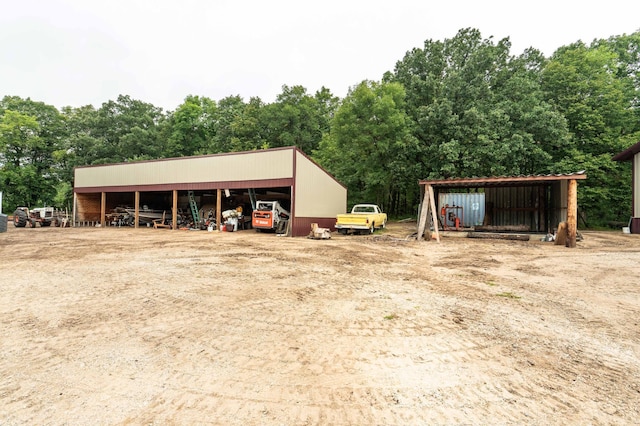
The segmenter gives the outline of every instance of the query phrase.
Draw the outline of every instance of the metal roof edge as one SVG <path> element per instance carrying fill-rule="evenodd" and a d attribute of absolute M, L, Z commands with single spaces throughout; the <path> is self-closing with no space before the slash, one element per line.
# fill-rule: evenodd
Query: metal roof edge
<path fill-rule="evenodd" d="M 99 167 L 107 166 L 120 165 L 138 164 L 154 162 L 159 162 L 180 160 L 202 158 L 206 158 L 223 156 L 255 154 L 256 153 L 290 150 L 295 150 L 298 148 L 294 146 L 288 146 L 286 147 L 281 147 L 243 151 L 219 153 L 198 155 L 191 156 L 175 157 L 141 160 L 128 162 L 106 163 L 90 165 L 78 166 L 74 167 L 74 170 L 79 169 Z"/>
<path fill-rule="evenodd" d="M 612 157 L 613 162 L 614 161 L 628 161 L 632 159 L 634 155 L 640 152 L 640 142 L 637 142 L 637 143 L 628 148 Z"/>
<path fill-rule="evenodd" d="M 318 168 L 338 184 L 341 186 L 345 189 L 347 189 L 347 187 L 342 183 L 339 180 L 320 165 L 308 155 L 301 150 L 301 149 L 296 146 L 293 146 L 294 149 Z"/>
<path fill-rule="evenodd" d="M 490 184 L 507 184 L 533 182 L 578 179 L 582 180 L 587 178 L 586 172 L 583 170 L 574 173 L 562 174 L 547 174 L 531 175 L 509 176 L 480 177 L 464 178 L 455 178 L 432 180 L 419 180 L 419 185 L 424 185 L 428 184 L 433 185 L 441 185 L 446 186 L 455 185 L 474 184 L 476 185 L 485 183 Z"/>

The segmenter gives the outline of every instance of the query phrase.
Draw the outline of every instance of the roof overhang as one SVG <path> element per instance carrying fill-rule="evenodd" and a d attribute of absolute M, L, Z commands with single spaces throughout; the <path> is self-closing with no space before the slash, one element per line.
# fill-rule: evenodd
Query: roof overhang
<path fill-rule="evenodd" d="M 499 187 L 518 186 L 530 186 L 551 183 L 564 180 L 583 180 L 587 178 L 584 170 L 576 173 L 566 174 L 532 175 L 524 176 L 502 177 L 486 177 L 460 178 L 437 180 L 420 180 L 419 183 L 421 186 L 426 185 L 430 185 L 434 187 L 465 188 Z"/>
<path fill-rule="evenodd" d="M 616 155 L 612 158 L 615 161 L 628 161 L 632 160 L 636 153 L 640 152 L 640 142 L 638 142 L 627 149 Z"/>

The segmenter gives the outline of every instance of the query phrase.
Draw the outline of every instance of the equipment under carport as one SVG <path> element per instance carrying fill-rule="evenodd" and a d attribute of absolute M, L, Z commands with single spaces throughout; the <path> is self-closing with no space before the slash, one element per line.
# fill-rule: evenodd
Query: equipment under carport
<path fill-rule="evenodd" d="M 278 201 L 257 201 L 256 208 L 252 213 L 252 226 L 256 231 L 267 230 L 275 230 L 277 234 L 282 234 L 287 233 L 288 224 L 290 216 L 290 213 L 282 207 Z"/>

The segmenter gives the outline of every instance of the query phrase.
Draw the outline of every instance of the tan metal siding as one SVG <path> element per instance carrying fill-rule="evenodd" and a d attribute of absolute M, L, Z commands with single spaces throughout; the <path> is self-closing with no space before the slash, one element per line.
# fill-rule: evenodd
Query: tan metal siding
<path fill-rule="evenodd" d="M 344 187 L 300 152 L 296 152 L 295 202 L 295 213 L 296 217 L 329 218 L 334 218 L 337 214 L 346 212 L 347 192 Z"/>
<path fill-rule="evenodd" d="M 634 217 L 640 217 L 640 153 L 636 153 L 633 159 L 633 169 L 634 173 L 633 180 L 634 183 L 633 188 L 634 192 L 633 197 L 634 204 L 633 209 L 633 213 Z"/>
<path fill-rule="evenodd" d="M 247 153 L 184 158 L 134 163 L 109 165 L 81 168 L 75 169 L 75 187 L 79 188 L 88 187 L 102 187 L 144 185 L 153 185 L 225 181 L 242 181 L 289 178 L 293 177 L 293 149 L 257 151 Z"/>

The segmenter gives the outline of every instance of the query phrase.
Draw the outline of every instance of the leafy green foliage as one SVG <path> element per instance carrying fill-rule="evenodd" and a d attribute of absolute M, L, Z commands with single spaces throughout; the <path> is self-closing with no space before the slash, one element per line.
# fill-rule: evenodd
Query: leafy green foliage
<path fill-rule="evenodd" d="M 619 55 L 606 44 L 596 43 L 590 48 L 580 42 L 557 50 L 542 72 L 542 82 L 549 102 L 554 104 L 566 119 L 573 138 L 572 149 L 565 158 L 556 161 L 556 170 L 567 171 L 587 170 L 588 180 L 579 186 L 579 205 L 590 225 L 604 225 L 610 221 L 620 220 L 630 213 L 630 173 L 627 165 L 612 161 L 612 156 L 625 149 L 629 143 L 628 135 L 638 134 L 637 115 L 631 107 L 637 98 L 637 93 L 630 75 L 625 70 L 632 65 L 621 62 Z"/>
<path fill-rule="evenodd" d="M 56 186 L 59 181 L 58 174 L 59 167 L 54 154 L 61 148 L 61 141 L 64 135 L 64 129 L 62 117 L 56 109 L 43 103 L 16 97 L 4 97 L 0 104 L 0 188 L 8 188 L 4 191 L 6 210 L 11 211 L 20 205 L 30 207 L 37 205 L 52 204 Z"/>
<path fill-rule="evenodd" d="M 320 144 L 320 148 L 313 154 L 315 158 L 349 188 L 349 204 L 367 201 L 377 203 L 387 211 L 397 194 L 410 192 L 417 186 L 416 181 L 412 179 L 416 170 L 411 170 L 418 155 L 418 146 L 410 131 L 412 127 L 404 108 L 405 89 L 398 83 L 379 83 L 366 81 L 353 88 L 336 111 L 331 129 Z"/>
<path fill-rule="evenodd" d="M 267 146 L 274 147 L 296 146 L 306 153 L 310 153 L 318 147 L 324 131 L 328 130 L 328 116 L 331 112 L 332 95 L 324 88 L 315 97 L 308 94 L 303 86 L 289 87 L 285 85 L 274 103 L 266 106 L 264 113 L 265 117 L 264 121 L 266 130 L 265 139 Z"/>
<path fill-rule="evenodd" d="M 545 171 L 557 150 L 563 149 L 568 142 L 568 134 L 562 118 L 544 98 L 540 85 L 538 72 L 544 65 L 544 58 L 536 50 L 529 50 L 516 59 L 509 55 L 510 42 L 506 38 L 495 44 L 491 39 L 483 40 L 478 30 L 464 29 L 453 38 L 443 42 L 428 40 L 423 49 L 413 49 L 397 64 L 394 75 L 386 78 L 401 82 L 407 89 L 408 112 L 417 124 L 416 135 L 425 153 L 425 161 L 422 167 L 423 178 L 441 178 L 540 173 Z"/>
<path fill-rule="evenodd" d="M 217 111 L 217 107 L 216 102 L 206 97 L 188 96 L 183 103 L 174 111 L 169 120 L 169 125 L 170 131 L 167 138 L 167 146 L 164 151 L 163 156 L 174 157 L 195 155 L 205 153 L 208 145 L 215 135 L 215 122 Z"/>

